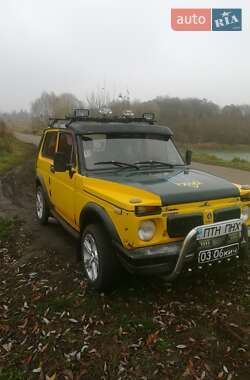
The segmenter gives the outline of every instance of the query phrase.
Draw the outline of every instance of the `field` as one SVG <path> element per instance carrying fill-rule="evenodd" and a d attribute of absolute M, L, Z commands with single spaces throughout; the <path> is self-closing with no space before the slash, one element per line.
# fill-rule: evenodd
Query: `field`
<path fill-rule="evenodd" d="M 1 131 L 0 127 L 0 174 L 27 159 L 30 153 L 33 149 L 29 145 L 19 141 L 9 132 L 7 130 Z"/>

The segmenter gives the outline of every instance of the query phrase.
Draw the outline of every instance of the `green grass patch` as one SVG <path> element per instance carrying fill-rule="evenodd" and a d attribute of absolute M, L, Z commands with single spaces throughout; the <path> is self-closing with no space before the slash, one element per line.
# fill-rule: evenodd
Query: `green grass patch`
<path fill-rule="evenodd" d="M 31 152 L 33 152 L 33 146 L 20 141 L 10 134 L 5 134 L 0 137 L 0 174 L 6 171 L 12 167 L 19 164 L 29 158 Z"/>
<path fill-rule="evenodd" d="M 36 308 L 38 312 L 42 314 L 44 312 L 49 308 L 51 311 L 56 312 L 70 311 L 73 307 L 75 307 L 76 296 L 73 296 L 69 298 L 58 297 L 47 299 L 43 302 L 42 301 L 36 305 Z"/>
<path fill-rule="evenodd" d="M 12 167 L 21 163 L 30 156 L 30 154 L 35 150 L 31 144 L 27 144 L 16 139 L 4 121 L 0 119 L 0 174 L 4 172 Z"/>
<path fill-rule="evenodd" d="M 246 145 L 240 144 L 232 144 L 234 145 L 229 144 L 209 143 L 202 143 L 188 144 L 178 143 L 178 147 L 186 149 L 190 148 L 194 150 L 200 151 L 209 150 L 218 150 L 227 152 L 231 152 L 232 150 L 240 152 L 249 152 L 250 150 L 250 145 L 244 144 Z"/>
<path fill-rule="evenodd" d="M 0 239 L 1 241 L 6 240 L 10 237 L 12 231 L 15 223 L 13 220 L 0 217 Z"/>
<path fill-rule="evenodd" d="M 193 161 L 196 162 L 220 166 L 229 167 L 237 169 L 249 171 L 250 169 L 250 162 L 246 160 L 235 157 L 234 159 L 230 161 L 221 159 L 216 156 L 204 153 L 194 152 L 193 155 Z"/>
<path fill-rule="evenodd" d="M 138 320 L 138 325 L 146 332 L 151 331 L 155 328 L 155 324 L 152 318 L 150 317 L 145 317 L 140 320 Z"/>
<path fill-rule="evenodd" d="M 157 341 L 155 346 L 156 350 L 161 351 L 159 352 L 164 352 L 171 348 L 173 345 L 173 343 L 169 340 L 165 338 L 159 338 L 158 341 Z"/>
<path fill-rule="evenodd" d="M 187 145 L 179 143 L 178 146 L 183 157 L 185 157 L 185 151 L 190 148 L 193 152 L 192 161 L 212 165 L 227 167 L 243 170 L 250 171 L 250 161 L 245 160 L 235 156 L 232 160 L 225 160 L 209 152 L 206 152 L 206 149 L 217 149 L 223 151 L 232 151 L 232 147 L 228 145 L 210 144 L 193 144 Z M 250 145 L 233 145 L 233 149 L 239 151 L 250 151 Z"/>
<path fill-rule="evenodd" d="M 246 310 L 248 313 L 250 310 L 250 294 L 246 293 L 248 294 L 243 294 L 241 298 L 240 297 L 240 302 L 241 306 L 243 306 Z"/>
<path fill-rule="evenodd" d="M 27 375 L 24 374 L 24 372 L 17 369 L 3 369 L 2 372 L 0 368 L 0 380 L 25 380 L 27 379 Z"/>

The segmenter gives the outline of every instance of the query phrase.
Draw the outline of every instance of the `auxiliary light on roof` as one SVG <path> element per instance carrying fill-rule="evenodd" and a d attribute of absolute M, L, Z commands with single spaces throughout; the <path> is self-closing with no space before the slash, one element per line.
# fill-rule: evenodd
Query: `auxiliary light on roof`
<path fill-rule="evenodd" d="M 77 108 L 73 110 L 74 114 L 74 118 L 88 118 L 89 116 L 89 111 L 90 110 L 81 108 Z"/>
<path fill-rule="evenodd" d="M 143 114 L 143 118 L 148 121 L 154 121 L 155 119 L 155 114 L 154 113 L 150 113 L 148 112 Z"/>
<path fill-rule="evenodd" d="M 99 109 L 99 113 L 104 116 L 108 116 L 112 115 L 112 111 L 109 107 L 105 107 L 105 106 Z"/>

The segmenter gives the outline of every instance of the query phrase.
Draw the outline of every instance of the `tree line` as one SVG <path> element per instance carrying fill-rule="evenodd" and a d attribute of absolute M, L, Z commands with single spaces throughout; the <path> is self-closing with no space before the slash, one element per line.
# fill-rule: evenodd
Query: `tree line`
<path fill-rule="evenodd" d="M 83 101 L 79 100 L 74 95 L 66 93 L 59 95 L 45 92 L 32 103 L 30 111 L 24 111 L 2 114 L 1 116 L 10 127 L 17 129 L 22 129 L 31 130 L 36 132 L 46 127 L 48 121 L 48 117 L 62 117 L 71 113 L 73 108 L 85 107 L 90 109 L 93 114 L 97 114 L 100 109 L 105 106 L 111 108 L 114 115 L 118 115 L 128 109 L 134 112 L 138 116 L 145 112 L 154 112 L 157 120 L 158 124 L 170 127 L 173 131 L 177 141 L 185 143 L 208 143 L 231 144 L 250 144 L 250 105 L 229 105 L 221 107 L 214 103 L 205 99 L 190 98 L 184 99 L 170 97 L 166 96 L 162 97 L 157 97 L 151 100 L 144 102 L 137 100 L 132 101 L 127 97 L 120 96 L 116 99 L 112 99 L 107 93 L 93 93 Z"/>

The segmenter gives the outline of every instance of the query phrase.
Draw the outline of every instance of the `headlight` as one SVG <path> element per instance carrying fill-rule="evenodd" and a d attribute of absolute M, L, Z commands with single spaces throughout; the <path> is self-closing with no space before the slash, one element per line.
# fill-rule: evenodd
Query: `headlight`
<path fill-rule="evenodd" d="M 153 221 L 149 220 L 146 220 L 141 222 L 138 231 L 138 235 L 140 239 L 140 240 L 147 241 L 151 240 L 153 237 L 155 233 L 156 229 L 155 223 Z"/>
<path fill-rule="evenodd" d="M 241 213 L 241 219 L 244 223 L 245 222 L 249 219 L 250 215 L 249 207 L 247 206 L 246 206 L 242 208 Z"/>

